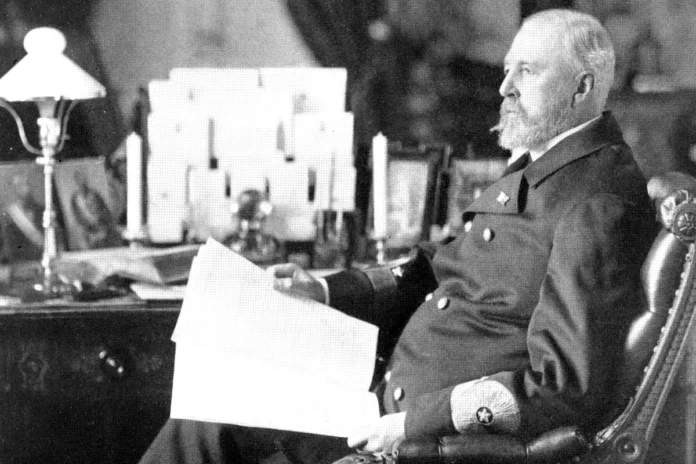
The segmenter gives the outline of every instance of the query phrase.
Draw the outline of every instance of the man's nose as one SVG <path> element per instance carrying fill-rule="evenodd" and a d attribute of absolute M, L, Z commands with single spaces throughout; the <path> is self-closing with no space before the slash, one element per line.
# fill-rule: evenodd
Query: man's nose
<path fill-rule="evenodd" d="M 519 95 L 517 88 L 514 83 L 513 76 L 513 72 L 511 71 L 506 75 L 501 84 L 499 90 L 499 94 L 503 97 L 518 97 Z"/>

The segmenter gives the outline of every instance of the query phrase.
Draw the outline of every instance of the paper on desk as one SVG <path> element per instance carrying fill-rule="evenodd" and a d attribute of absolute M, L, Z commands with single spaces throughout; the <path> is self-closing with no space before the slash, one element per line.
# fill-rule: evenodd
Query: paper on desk
<path fill-rule="evenodd" d="M 151 301 L 161 300 L 174 301 L 178 301 L 183 300 L 186 289 L 186 285 L 157 285 L 149 283 L 139 282 L 132 282 L 130 285 L 131 290 L 142 300 Z"/>
<path fill-rule="evenodd" d="M 220 422 L 346 437 L 359 426 L 379 417 L 377 399 L 368 390 L 373 371 L 378 328 L 316 302 L 291 296 L 272 290 L 272 278 L 262 270 L 213 240 L 209 240 L 194 260 L 180 316 L 172 338 L 177 344 L 171 417 Z"/>

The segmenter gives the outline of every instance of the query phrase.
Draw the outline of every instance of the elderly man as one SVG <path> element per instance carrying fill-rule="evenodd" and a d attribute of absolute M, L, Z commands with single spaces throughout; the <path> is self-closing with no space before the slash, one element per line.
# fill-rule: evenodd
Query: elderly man
<path fill-rule="evenodd" d="M 606 424 L 619 409 L 614 391 L 617 358 L 630 319 L 640 305 L 639 268 L 654 235 L 653 218 L 644 180 L 613 117 L 603 110 L 613 78 L 614 53 L 606 31 L 593 17 L 568 10 L 547 10 L 525 20 L 505 59 L 500 123 L 496 127 L 502 148 L 527 152 L 510 166 L 506 174 L 471 204 L 464 214 L 465 232 L 444 246 L 421 245 L 410 262 L 396 269 L 346 270 L 318 281 L 294 265 L 280 265 L 270 269 L 277 278 L 291 278 L 291 287 L 352 315 L 378 324 L 384 336 L 396 340 L 385 377 L 379 388 L 384 415 L 370 427 L 348 438 L 347 446 L 365 453 L 389 453 L 406 437 L 499 430 L 528 438 L 560 425 L 577 424 L 592 432 Z M 335 458 L 330 438 L 184 421 L 169 421 L 146 455 L 143 462 L 255 462 L 279 450 L 307 462 L 325 462 Z"/>

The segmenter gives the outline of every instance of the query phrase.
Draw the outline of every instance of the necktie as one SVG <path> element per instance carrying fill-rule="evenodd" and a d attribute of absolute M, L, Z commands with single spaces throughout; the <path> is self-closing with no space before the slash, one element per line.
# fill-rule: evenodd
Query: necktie
<path fill-rule="evenodd" d="M 531 156 L 529 152 L 526 152 L 505 169 L 503 176 L 511 174 L 515 172 L 523 169 L 532 162 Z"/>

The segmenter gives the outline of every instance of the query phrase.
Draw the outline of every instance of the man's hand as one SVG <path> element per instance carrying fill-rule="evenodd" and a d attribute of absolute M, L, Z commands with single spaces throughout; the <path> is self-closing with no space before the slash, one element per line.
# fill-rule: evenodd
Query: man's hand
<path fill-rule="evenodd" d="M 267 268 L 267 272 L 275 278 L 274 285 L 274 289 L 303 296 L 322 303 L 326 303 L 326 299 L 323 286 L 318 280 L 313 277 L 306 271 L 296 264 L 289 263 L 287 264 L 280 264 L 271 266 Z"/>
<path fill-rule="evenodd" d="M 391 454 L 405 438 L 405 423 L 406 411 L 401 413 L 389 414 L 382 416 L 370 426 L 348 437 L 348 446 L 357 450 L 362 453 L 385 454 Z"/>

